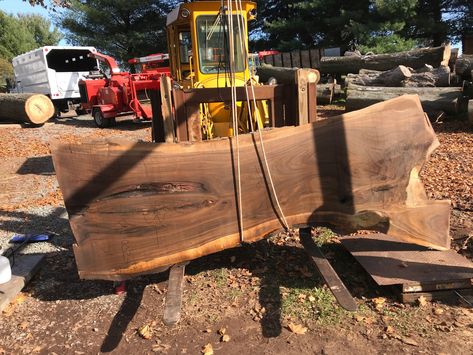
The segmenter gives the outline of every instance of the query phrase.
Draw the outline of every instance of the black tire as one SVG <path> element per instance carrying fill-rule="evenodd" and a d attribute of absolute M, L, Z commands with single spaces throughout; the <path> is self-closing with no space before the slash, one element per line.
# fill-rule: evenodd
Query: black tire
<path fill-rule="evenodd" d="M 104 117 L 102 112 L 98 109 L 97 109 L 93 111 L 93 116 L 95 124 L 100 128 L 106 128 L 110 127 L 112 119 L 108 119 Z"/>

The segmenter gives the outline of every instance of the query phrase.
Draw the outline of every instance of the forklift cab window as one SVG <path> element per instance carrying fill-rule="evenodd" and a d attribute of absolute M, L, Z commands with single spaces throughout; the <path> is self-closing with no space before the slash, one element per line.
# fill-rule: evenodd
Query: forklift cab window
<path fill-rule="evenodd" d="M 198 48 L 200 71 L 204 74 L 223 72 L 227 68 L 229 68 L 229 45 L 227 16 L 217 16 L 203 15 L 197 17 L 196 23 L 197 29 Z M 244 56 L 242 52 L 242 47 L 241 38 L 245 38 L 245 27 L 239 30 L 238 21 L 243 22 L 241 16 L 233 15 L 233 22 L 234 30 L 232 34 L 234 42 L 234 52 L 236 72 L 241 72 L 245 70 Z"/>
<path fill-rule="evenodd" d="M 191 36 L 190 32 L 180 32 L 179 35 L 179 42 L 180 58 L 181 64 L 189 64 L 189 57 L 192 53 L 192 45 Z"/>

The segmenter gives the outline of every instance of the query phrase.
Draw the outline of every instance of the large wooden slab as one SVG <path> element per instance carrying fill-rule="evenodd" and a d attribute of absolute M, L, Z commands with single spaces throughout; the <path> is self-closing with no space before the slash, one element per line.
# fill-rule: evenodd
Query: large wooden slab
<path fill-rule="evenodd" d="M 74 249 L 80 277 L 121 280 L 143 273 L 156 272 L 166 266 L 232 247 L 240 245 L 235 189 L 235 138 L 184 144 L 165 144 L 102 141 L 82 144 L 57 144 L 52 147 L 53 161 L 76 241 Z M 284 214 L 291 224 L 327 224 L 343 227 L 348 231 L 359 229 L 377 229 L 408 241 L 441 249 L 449 247 L 449 201 L 429 201 L 417 174 L 430 154 L 439 145 L 433 130 L 424 114 L 417 96 L 403 96 L 365 109 L 311 124 L 270 130 L 263 133 L 269 165 Z M 249 242 L 258 240 L 281 226 L 267 177 L 263 170 L 261 148 L 257 135 L 247 134 L 239 137 L 241 163 L 243 239 Z"/>

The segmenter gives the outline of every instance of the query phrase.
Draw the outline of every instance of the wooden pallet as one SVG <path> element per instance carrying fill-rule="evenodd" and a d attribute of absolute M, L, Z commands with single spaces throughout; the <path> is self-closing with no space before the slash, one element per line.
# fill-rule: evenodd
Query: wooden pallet
<path fill-rule="evenodd" d="M 473 263 L 453 250 L 439 251 L 401 241 L 392 236 L 381 234 L 370 234 L 342 238 L 342 243 L 370 275 L 379 286 L 394 286 L 398 289 L 401 301 L 407 303 L 415 303 L 422 295 L 427 300 L 452 300 L 466 298 L 473 293 Z"/>

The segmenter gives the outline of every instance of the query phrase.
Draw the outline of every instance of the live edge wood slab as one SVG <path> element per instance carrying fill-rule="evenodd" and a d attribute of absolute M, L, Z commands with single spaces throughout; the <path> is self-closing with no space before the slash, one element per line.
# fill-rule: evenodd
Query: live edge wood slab
<path fill-rule="evenodd" d="M 174 264 L 236 246 L 241 243 L 238 221 L 236 187 L 236 139 L 226 139 L 185 144 L 103 141 L 80 144 L 55 144 L 52 148 L 54 164 L 75 238 L 74 250 L 80 278 L 122 280 L 141 274 L 158 272 Z M 375 229 L 407 241 L 439 249 L 449 249 L 449 201 L 429 201 L 417 173 L 439 143 L 417 97 L 406 95 L 353 112 L 311 124 L 267 130 L 263 134 L 268 162 L 282 209 L 289 223 L 303 225 L 328 224 L 349 231 L 360 229 Z M 257 134 L 239 135 L 242 191 L 243 241 L 248 242 L 258 241 L 281 226 L 262 159 L 261 145 Z"/>

